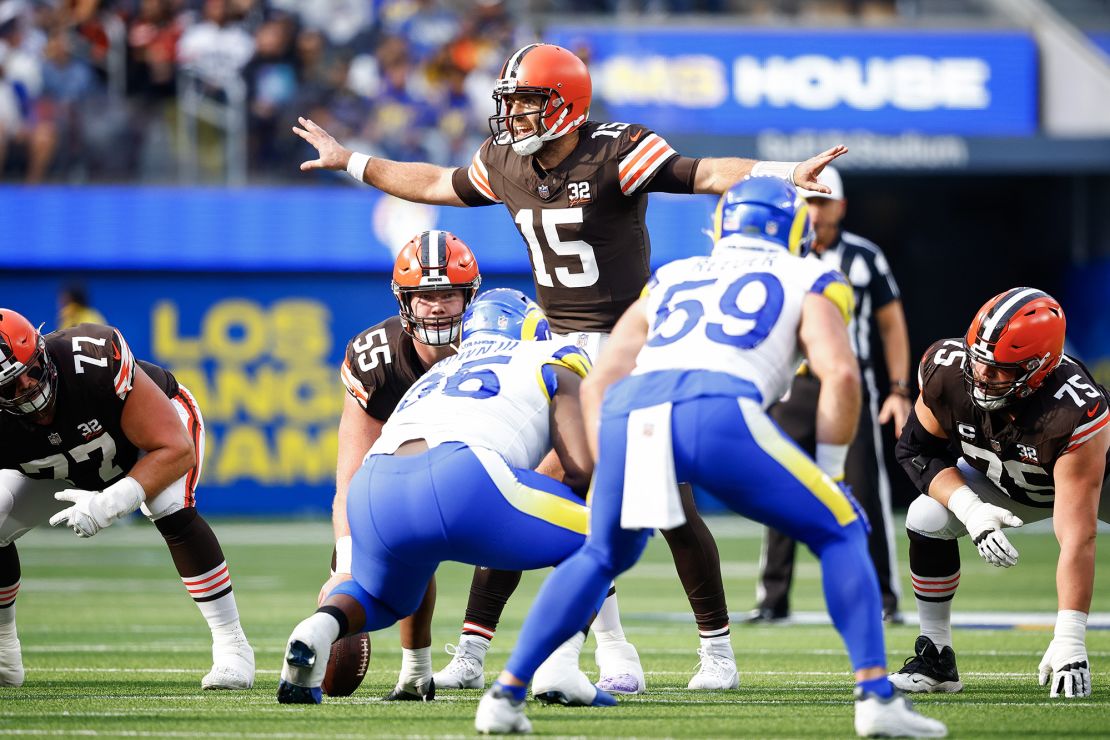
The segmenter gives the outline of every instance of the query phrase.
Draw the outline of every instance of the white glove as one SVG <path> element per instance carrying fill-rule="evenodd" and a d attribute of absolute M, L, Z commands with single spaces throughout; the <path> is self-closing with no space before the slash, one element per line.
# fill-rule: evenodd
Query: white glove
<path fill-rule="evenodd" d="M 1065 698 L 1078 698 L 1090 696 L 1092 691 L 1089 665 L 1085 644 L 1085 631 L 1088 614 L 1073 610 L 1059 610 L 1057 619 L 1054 636 L 1039 665 L 1038 678 L 1040 686 L 1047 685 L 1051 676 L 1050 698 L 1056 698 L 1062 694 Z"/>
<path fill-rule="evenodd" d="M 66 489 L 55 494 L 56 500 L 70 502 L 74 504 L 50 517 L 49 524 L 53 527 L 63 523 L 70 527 L 78 537 L 91 537 L 120 518 L 136 510 L 145 499 L 145 491 L 135 478 L 126 477 L 100 492 L 77 489 Z"/>
<path fill-rule="evenodd" d="M 1023 526 L 1023 521 L 1007 509 L 984 502 L 966 485 L 956 489 L 951 496 L 947 506 L 965 526 L 981 556 L 985 561 L 998 567 L 1011 567 L 1017 563 L 1019 554 L 1002 531 L 1002 526 L 1017 527 Z"/>

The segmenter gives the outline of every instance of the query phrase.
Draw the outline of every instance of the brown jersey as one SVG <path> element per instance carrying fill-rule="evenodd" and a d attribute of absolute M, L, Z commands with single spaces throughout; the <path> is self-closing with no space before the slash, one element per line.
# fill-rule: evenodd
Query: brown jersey
<path fill-rule="evenodd" d="M 650 242 L 645 219 L 649 191 L 692 193 L 698 160 L 680 157 L 662 137 L 637 124 L 587 122 L 578 131 L 580 141 L 568 157 L 549 172 L 542 171 L 533 156 L 518 156 L 510 146 L 497 146 L 488 138 L 475 155 L 469 168 L 455 170 L 453 181 L 456 192 L 468 206 L 505 203 L 527 245 L 533 270 L 537 297 L 555 332 L 609 332 L 626 308 L 638 298 L 649 277 Z"/>
<path fill-rule="evenodd" d="M 137 364 L 171 399 L 179 393 L 179 386 L 171 373 L 156 365 L 136 360 L 120 332 L 112 327 L 95 324 L 80 324 L 45 336 L 47 353 L 57 372 L 57 385 L 51 422 L 46 425 L 35 424 L 29 417 L 0 413 L 0 468 L 17 470 L 32 478 L 49 479 L 68 479 L 75 487 L 87 490 L 100 490 L 124 477 L 136 463 L 140 450 L 129 441 L 122 429 L 122 416 L 125 402 L 132 388 Z"/>
<path fill-rule="evenodd" d="M 1054 500 L 1054 466 L 1061 456 L 1077 449 L 1110 422 L 1107 390 L 1094 381 L 1083 364 L 1065 356 L 1039 389 L 1029 396 L 997 411 L 984 411 L 973 402 L 965 386 L 963 367 L 967 360 L 961 339 L 936 341 L 926 353 L 919 368 L 919 381 L 924 401 L 948 437 L 951 450 L 967 463 L 984 474 L 1016 501 L 1033 507 L 1051 508 Z"/>
<path fill-rule="evenodd" d="M 388 419 L 404 394 L 426 371 L 415 348 L 413 337 L 404 330 L 399 316 L 393 316 L 357 335 L 349 342 L 341 372 L 341 378 L 347 390 L 370 416 L 383 422 Z"/>

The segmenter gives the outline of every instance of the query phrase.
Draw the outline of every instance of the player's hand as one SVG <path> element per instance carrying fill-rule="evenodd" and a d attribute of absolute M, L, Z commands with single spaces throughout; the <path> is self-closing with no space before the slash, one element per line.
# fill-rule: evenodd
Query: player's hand
<path fill-rule="evenodd" d="M 92 537 L 114 520 L 106 516 L 96 499 L 100 492 L 77 489 L 66 489 L 55 494 L 56 500 L 71 502 L 73 505 L 57 513 L 49 519 L 49 525 L 54 526 L 64 524 L 70 527 L 78 537 Z"/>
<path fill-rule="evenodd" d="M 339 585 L 344 582 L 353 579 L 350 573 L 333 573 L 321 588 L 318 597 L 318 606 L 322 605 L 332 591 Z"/>
<path fill-rule="evenodd" d="M 899 438 L 902 430 L 908 419 L 911 407 L 910 399 L 904 396 L 892 393 L 885 399 L 878 416 L 879 425 L 883 425 L 890 421 L 894 421 L 894 429 L 895 439 Z"/>
<path fill-rule="evenodd" d="M 1083 641 L 1064 638 L 1057 636 L 1052 640 L 1039 665 L 1038 674 L 1039 685 L 1043 686 L 1050 683 L 1050 699 L 1062 696 L 1066 698 L 1083 698 L 1091 695 L 1091 678 L 1087 653 Z"/>
<path fill-rule="evenodd" d="M 837 145 L 797 165 L 794 170 L 792 176 L 793 184 L 797 187 L 826 194 L 831 192 L 827 186 L 818 182 L 817 178 L 823 169 L 835 159 L 848 151 L 845 145 Z"/>
<path fill-rule="evenodd" d="M 292 131 L 315 148 L 319 155 L 318 159 L 301 162 L 300 171 L 309 171 L 318 169 L 335 170 L 345 170 L 352 152 L 341 145 L 325 130 L 310 119 L 299 117 L 298 121 L 302 127 L 293 126 Z"/>
<path fill-rule="evenodd" d="M 951 494 L 947 506 L 965 526 L 978 550 L 981 557 L 987 562 L 998 567 L 1011 567 L 1017 563 L 1019 554 L 1002 531 L 1002 527 L 1019 527 L 1023 525 L 1023 521 L 1007 509 L 984 502 L 968 486 L 961 486 Z"/>

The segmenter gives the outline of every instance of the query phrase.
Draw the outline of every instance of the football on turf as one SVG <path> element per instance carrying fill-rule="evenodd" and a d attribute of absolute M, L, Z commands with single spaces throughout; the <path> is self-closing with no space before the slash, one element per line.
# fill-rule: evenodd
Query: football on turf
<path fill-rule="evenodd" d="M 324 694 L 333 697 L 349 696 L 355 692 L 365 677 L 368 668 L 370 655 L 370 642 L 367 632 L 338 639 L 332 646 L 322 687 Z"/>

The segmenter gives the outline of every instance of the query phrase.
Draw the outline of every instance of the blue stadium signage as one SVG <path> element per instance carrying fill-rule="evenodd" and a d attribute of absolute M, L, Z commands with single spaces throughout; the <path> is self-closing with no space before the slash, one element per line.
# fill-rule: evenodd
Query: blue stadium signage
<path fill-rule="evenodd" d="M 963 32 L 872 30 L 827 31 L 734 29 L 628 30 L 558 27 L 550 29 L 545 39 L 577 50 L 588 49 L 595 88 L 595 117 L 642 123 L 666 133 L 753 134 L 763 130 L 852 129 L 889 134 L 911 131 L 979 136 L 1028 136 L 1038 131 L 1038 69 L 1035 43 L 1029 34 L 1015 31 Z"/>

